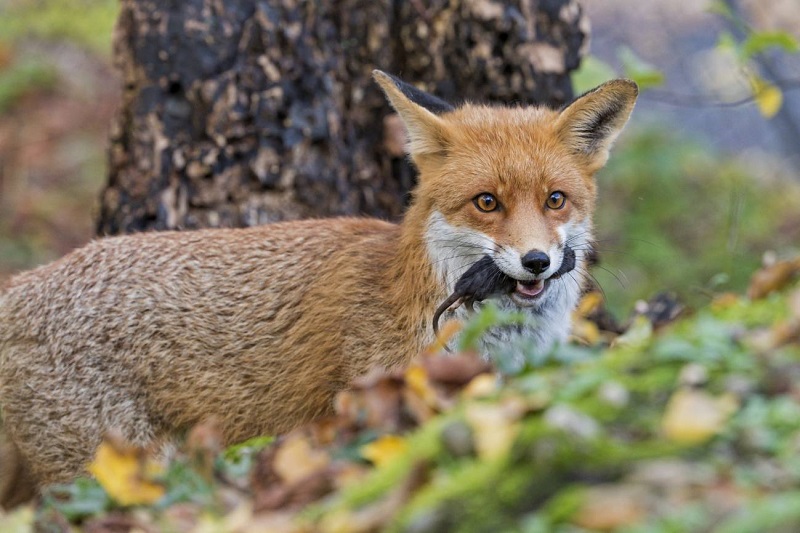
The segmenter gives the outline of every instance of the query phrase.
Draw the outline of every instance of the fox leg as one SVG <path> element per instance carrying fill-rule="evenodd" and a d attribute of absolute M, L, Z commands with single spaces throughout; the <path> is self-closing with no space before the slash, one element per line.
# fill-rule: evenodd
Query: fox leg
<path fill-rule="evenodd" d="M 37 346 L 22 353 L 19 347 L 7 349 L 0 372 L 0 404 L 3 410 L 4 429 L 16 447 L 38 486 L 71 480 L 75 477 L 84 474 L 105 434 L 110 431 L 117 431 L 122 438 L 137 446 L 150 446 L 155 441 L 155 429 L 145 409 L 143 399 L 134 394 L 133 389 L 106 382 L 107 368 L 102 369 L 84 362 L 96 360 L 88 357 L 83 359 L 81 364 L 64 365 L 48 355 L 47 347 Z"/>

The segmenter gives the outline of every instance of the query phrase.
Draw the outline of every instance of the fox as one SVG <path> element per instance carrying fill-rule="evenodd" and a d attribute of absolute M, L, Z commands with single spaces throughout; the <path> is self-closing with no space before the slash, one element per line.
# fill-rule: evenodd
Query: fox
<path fill-rule="evenodd" d="M 282 222 L 249 228 L 154 232 L 96 239 L 53 263 L 13 276 L 0 291 L 0 406 L 7 440 L 20 462 L 4 469 L 7 498 L 21 498 L 14 485 L 28 492 L 84 475 L 105 433 L 113 431 L 130 443 L 158 453 L 195 424 L 214 416 L 227 445 L 260 435 L 277 435 L 332 412 L 334 396 L 358 377 L 374 369 L 403 367 L 435 340 L 431 318 L 465 272 L 483 260 L 510 280 L 499 293 L 488 287 L 484 292 L 502 308 L 520 310 L 535 319 L 523 327 L 488 334 L 487 345 L 506 342 L 511 334 L 529 337 L 537 350 L 545 350 L 568 337 L 570 320 L 584 284 L 596 197 L 595 173 L 606 164 L 610 148 L 629 119 L 638 94 L 637 84 L 624 78 L 606 82 L 558 110 L 536 105 L 497 106 L 466 102 L 455 106 L 377 69 L 372 75 L 406 128 L 407 152 L 419 175 L 402 222 L 353 217 Z M 471 311 L 460 307 L 445 314 L 464 320 Z M 489 275 L 472 284 L 492 283 Z"/>

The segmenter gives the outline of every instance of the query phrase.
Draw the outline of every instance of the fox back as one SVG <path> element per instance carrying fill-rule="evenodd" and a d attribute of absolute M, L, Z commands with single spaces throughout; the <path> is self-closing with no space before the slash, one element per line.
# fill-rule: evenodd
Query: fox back
<path fill-rule="evenodd" d="M 0 294 L 0 398 L 5 432 L 24 463 L 25 482 L 36 486 L 74 478 L 84 472 L 105 432 L 115 430 L 131 443 L 157 450 L 197 422 L 212 416 L 219 420 L 228 444 L 258 435 L 279 433 L 330 412 L 334 394 L 374 367 L 400 367 L 434 340 L 431 322 L 434 312 L 469 268 L 487 255 L 513 288 L 495 296 L 500 306 L 527 311 L 535 319 L 525 328 L 492 332 L 485 341 L 489 346 L 513 335 L 527 335 L 541 351 L 567 336 L 570 314 L 581 291 L 595 199 L 594 173 L 606 162 L 609 147 L 627 120 L 637 95 L 634 83 L 622 80 L 611 81 L 559 111 L 535 107 L 490 107 L 467 104 L 456 108 L 377 70 L 374 76 L 407 127 L 409 152 L 419 171 L 419 183 L 404 221 L 398 225 L 371 219 L 346 218 L 279 223 L 255 228 L 142 234 L 97 240 L 56 262 L 13 277 Z M 460 308 L 449 313 L 462 318 L 467 311 Z"/>

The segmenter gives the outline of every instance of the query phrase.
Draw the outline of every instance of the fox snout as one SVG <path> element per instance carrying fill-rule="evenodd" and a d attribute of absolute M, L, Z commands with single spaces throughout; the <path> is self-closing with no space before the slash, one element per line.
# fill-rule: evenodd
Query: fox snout
<path fill-rule="evenodd" d="M 550 266 L 550 258 L 548 254 L 540 250 L 533 249 L 521 257 L 522 266 L 533 274 L 538 275 L 547 270 Z"/>

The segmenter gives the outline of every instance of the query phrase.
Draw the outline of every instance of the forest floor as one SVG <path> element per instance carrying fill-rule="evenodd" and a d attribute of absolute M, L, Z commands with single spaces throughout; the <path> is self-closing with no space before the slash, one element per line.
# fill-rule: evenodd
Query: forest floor
<path fill-rule="evenodd" d="M 336 400 L 337 414 L 274 439 L 263 437 L 223 450 L 214 420 L 192 429 L 175 460 L 165 465 L 112 438 L 103 443 L 90 470 L 96 477 L 49 489 L 38 503 L 0 516 L 0 531 L 25 531 L 33 522 L 42 531 L 83 531 L 368 532 L 374 531 L 553 532 L 609 531 L 634 532 L 786 532 L 800 529 L 800 294 L 800 258 L 764 267 L 752 277 L 747 296 L 724 292 L 694 313 L 663 297 L 642 306 L 620 334 L 599 328 L 600 294 L 589 293 L 576 313 L 575 341 L 546 354 L 532 352 L 523 345 L 507 347 L 494 354 L 495 369 L 475 356 L 467 340 L 456 355 L 444 355 L 434 346 L 404 371 L 368 375 Z M 504 322 L 505 318 L 489 305 L 465 326 L 464 340 Z M 524 363 L 515 364 L 510 351 L 524 353 Z M 452 334 L 458 326 L 450 322 L 444 335 Z"/>

